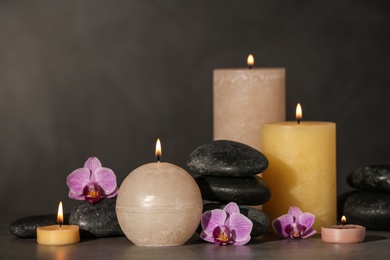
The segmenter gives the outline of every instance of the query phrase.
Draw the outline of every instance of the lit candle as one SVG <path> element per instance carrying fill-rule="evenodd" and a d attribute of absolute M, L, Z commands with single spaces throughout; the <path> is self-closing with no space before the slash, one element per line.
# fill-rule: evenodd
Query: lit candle
<path fill-rule="evenodd" d="M 80 241 L 79 228 L 77 225 L 63 225 L 63 215 L 62 202 L 59 203 L 57 218 L 58 225 L 51 225 L 47 226 L 37 227 L 37 240 L 38 244 L 47 245 L 60 245 L 71 244 L 76 243 Z"/>
<path fill-rule="evenodd" d="M 199 224 L 203 207 L 201 194 L 198 186 L 192 176 L 183 169 L 173 164 L 164 162 L 160 162 L 161 156 L 161 145 L 159 140 L 157 140 L 156 147 L 156 154 L 157 162 L 145 164 L 132 171 L 125 179 L 121 185 L 117 196 L 116 209 L 117 217 L 121 228 L 129 240 L 136 245 L 143 246 L 176 246 L 183 245 L 194 233 Z"/>
<path fill-rule="evenodd" d="M 267 203 L 263 205 L 263 210 L 267 213 L 271 220 L 285 214 L 291 206 L 296 206 L 303 211 L 313 213 L 316 218 L 313 228 L 320 232 L 322 226 L 330 225 L 335 222 L 337 217 L 336 207 L 336 123 L 328 122 L 313 122 L 301 121 L 302 115 L 302 111 L 299 104 L 297 107 L 297 122 L 282 122 L 263 125 L 262 132 L 263 145 L 262 151 L 269 160 L 269 168 L 263 173 L 263 177 L 269 185 L 272 191 L 272 197 Z"/>
<path fill-rule="evenodd" d="M 346 219 L 344 215 L 341 220 L 342 225 L 334 225 L 327 227 L 321 227 L 321 237 L 324 242 L 333 243 L 358 243 L 363 242 L 365 237 L 366 233 L 365 227 L 358 225 L 346 225 Z"/>
<path fill-rule="evenodd" d="M 213 74 L 214 122 L 214 140 L 231 140 L 249 145 L 258 150 L 261 148 L 261 139 L 260 132 L 262 124 L 270 122 L 276 122 L 285 120 L 285 68 L 253 68 L 254 64 L 254 59 L 251 54 L 247 59 L 248 68 L 228 69 L 215 69 Z"/>

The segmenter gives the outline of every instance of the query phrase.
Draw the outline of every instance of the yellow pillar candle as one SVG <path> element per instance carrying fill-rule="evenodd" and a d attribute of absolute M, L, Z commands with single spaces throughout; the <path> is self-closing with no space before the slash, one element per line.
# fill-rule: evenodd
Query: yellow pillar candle
<path fill-rule="evenodd" d="M 215 69 L 213 73 L 213 111 L 214 133 L 214 140 L 219 140 L 224 139 L 244 143 L 258 150 L 261 148 L 261 135 L 260 137 L 261 124 L 269 122 L 276 122 L 285 120 L 285 68 L 252 68 L 254 61 L 251 55 L 248 58 L 248 64 L 249 68 L 225 69 Z"/>
<path fill-rule="evenodd" d="M 58 224 L 60 225 L 53 225 L 38 227 L 36 231 L 37 235 L 37 243 L 44 245 L 59 245 L 72 244 L 76 243 L 80 241 L 79 226 L 75 225 L 64 225 Z M 58 223 L 63 223 L 63 215 L 62 202 L 60 202 L 59 205 L 57 219 Z"/>
<path fill-rule="evenodd" d="M 263 173 L 263 177 L 269 185 L 272 191 L 272 197 L 267 203 L 263 205 L 263 209 L 272 220 L 288 212 L 289 207 L 293 206 L 297 206 L 304 212 L 309 212 L 315 215 L 316 219 L 313 227 L 317 232 L 321 232 L 321 227 L 333 224 L 337 220 L 336 181 L 336 127 L 335 123 L 329 122 L 301 122 L 283 122 L 263 125 L 262 130 L 262 138 L 263 142 L 262 151 L 267 157 L 269 161 L 269 168 Z"/>

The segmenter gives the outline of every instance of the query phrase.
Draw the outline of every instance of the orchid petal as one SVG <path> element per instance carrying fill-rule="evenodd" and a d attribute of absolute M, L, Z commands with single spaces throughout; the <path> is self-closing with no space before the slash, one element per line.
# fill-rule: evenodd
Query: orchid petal
<path fill-rule="evenodd" d="M 74 193 L 70 191 L 69 190 L 69 195 L 68 193 L 69 198 L 77 200 L 84 200 L 85 198 L 85 197 L 82 193 L 81 195 Z"/>
<path fill-rule="evenodd" d="M 80 168 L 75 170 L 70 174 L 69 174 L 66 180 L 66 182 L 69 188 L 71 193 L 77 196 L 83 194 L 83 190 L 86 185 L 90 182 L 90 170 L 86 168 Z"/>
<path fill-rule="evenodd" d="M 228 213 L 228 216 L 232 214 L 233 213 L 240 213 L 240 210 L 237 204 L 233 202 L 230 202 L 230 203 L 226 205 L 223 209 L 224 211 Z"/>
<path fill-rule="evenodd" d="M 98 158 L 94 157 L 91 157 L 85 162 L 84 167 L 87 168 L 93 172 L 97 169 L 102 167 L 102 165 Z"/>
<path fill-rule="evenodd" d="M 301 214 L 297 220 L 296 223 L 304 226 L 308 229 L 311 228 L 315 221 L 315 216 L 313 214 L 306 212 L 302 214 Z"/>
<path fill-rule="evenodd" d="M 104 194 L 111 194 L 117 187 L 116 176 L 114 172 L 110 169 L 101 167 L 103 168 L 98 168 L 94 171 L 93 171 L 91 175 L 91 179 L 94 179 L 95 181 L 101 188 L 104 192 Z"/>
<path fill-rule="evenodd" d="M 116 196 L 118 192 L 118 188 L 117 187 L 110 193 L 105 195 L 105 198 L 111 198 Z"/>
<path fill-rule="evenodd" d="M 238 245 L 236 246 L 240 245 L 243 245 L 247 243 L 251 240 L 251 236 L 247 236 L 244 240 L 234 242 L 233 246 L 234 245 Z"/>
<path fill-rule="evenodd" d="M 201 223 L 204 233 L 209 236 L 212 236 L 213 232 L 213 231 L 217 226 L 224 225 L 225 221 L 227 217 L 227 213 L 224 211 L 219 209 L 215 209 L 213 210 L 204 212 L 202 215 Z"/>
<path fill-rule="evenodd" d="M 293 206 L 289 208 L 288 214 L 293 216 L 294 218 L 294 222 L 296 222 L 299 217 L 302 213 L 302 211 L 297 207 Z"/>
<path fill-rule="evenodd" d="M 284 237 L 288 237 L 288 235 L 285 230 L 285 227 L 290 224 L 293 223 L 293 216 L 289 214 L 285 214 L 276 219 L 272 221 L 272 225 L 276 233 Z"/>
<path fill-rule="evenodd" d="M 203 230 L 200 235 L 200 237 L 204 240 L 208 242 L 214 243 L 214 237 L 212 236 L 207 235 Z"/>
<path fill-rule="evenodd" d="M 234 241 L 240 242 L 246 240 L 248 236 L 249 236 L 253 226 L 253 222 L 243 215 L 239 213 L 232 213 L 228 219 L 228 225 L 229 229 L 234 231 Z"/>
<path fill-rule="evenodd" d="M 306 238 L 315 234 L 316 232 L 317 231 L 311 228 L 309 228 L 309 229 L 305 231 L 302 235 L 302 238 Z"/>

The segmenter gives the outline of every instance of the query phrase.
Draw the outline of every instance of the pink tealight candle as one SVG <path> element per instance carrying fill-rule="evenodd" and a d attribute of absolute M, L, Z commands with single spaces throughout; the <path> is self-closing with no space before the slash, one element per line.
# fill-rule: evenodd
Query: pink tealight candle
<path fill-rule="evenodd" d="M 366 228 L 360 225 L 351 225 L 353 224 L 346 225 L 346 219 L 344 215 L 341 220 L 342 225 L 335 225 L 327 227 L 321 227 L 321 235 L 322 241 L 329 243 L 344 243 L 346 244 L 363 242 L 366 234 Z"/>

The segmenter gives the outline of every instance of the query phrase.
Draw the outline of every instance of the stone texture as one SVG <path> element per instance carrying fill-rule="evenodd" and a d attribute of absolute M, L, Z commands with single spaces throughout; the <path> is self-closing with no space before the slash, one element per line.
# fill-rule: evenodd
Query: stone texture
<path fill-rule="evenodd" d="M 390 193 L 379 192 L 361 191 L 355 191 L 346 193 L 339 196 L 338 201 L 339 206 L 338 213 L 338 219 L 341 219 L 341 215 L 345 215 L 349 224 L 358 224 L 364 226 L 369 230 L 390 230 Z"/>
<path fill-rule="evenodd" d="M 264 171 L 268 166 L 268 160 L 261 152 L 247 145 L 233 141 L 223 140 L 217 140 L 203 145 L 194 150 L 191 154 L 187 162 L 187 165 L 191 172 L 202 175 L 213 176 L 240 177 L 247 177 L 255 175 Z"/>
<path fill-rule="evenodd" d="M 271 192 L 267 184 L 261 177 L 255 176 L 243 178 L 225 177 L 199 176 L 196 176 L 195 179 L 199 186 L 201 191 L 203 200 L 215 201 L 225 203 L 234 202 L 240 205 L 259 205 L 268 201 L 271 196 Z"/>
<path fill-rule="evenodd" d="M 95 204 L 91 204 L 85 201 L 82 202 L 72 209 L 70 213 L 69 219 L 69 223 L 80 227 L 80 233 L 81 237 L 103 237 L 120 236 L 124 235 L 120 227 L 117 219 L 115 207 L 116 203 L 116 198 L 112 198 L 110 199 L 104 199 Z"/>
<path fill-rule="evenodd" d="M 16 220 L 10 225 L 9 229 L 12 234 L 20 238 L 35 238 L 36 236 L 36 228 L 39 226 L 43 226 L 59 224 L 57 222 L 57 214 L 50 214 L 48 215 L 41 215 L 24 217 Z M 70 218 L 68 214 L 64 214 L 64 224 L 70 224 L 66 221 Z"/>
<path fill-rule="evenodd" d="M 252 238 L 260 236 L 266 233 L 267 230 L 270 224 L 270 222 L 269 218 L 262 210 L 254 208 L 239 205 L 240 211 L 240 213 L 244 215 L 249 218 L 252 222 L 253 223 L 253 227 L 250 235 L 251 235 Z M 208 204 L 204 204 L 203 211 L 203 212 L 215 209 L 223 209 L 226 205 L 227 204 L 217 203 L 206 203 Z M 197 233 L 200 234 L 202 230 L 202 229 L 201 225 L 198 226 Z"/>
<path fill-rule="evenodd" d="M 370 191 L 390 192 L 390 165 L 371 165 L 373 166 L 368 166 L 357 169 L 348 175 L 347 180 L 348 184 L 353 187 L 358 189 Z"/>

